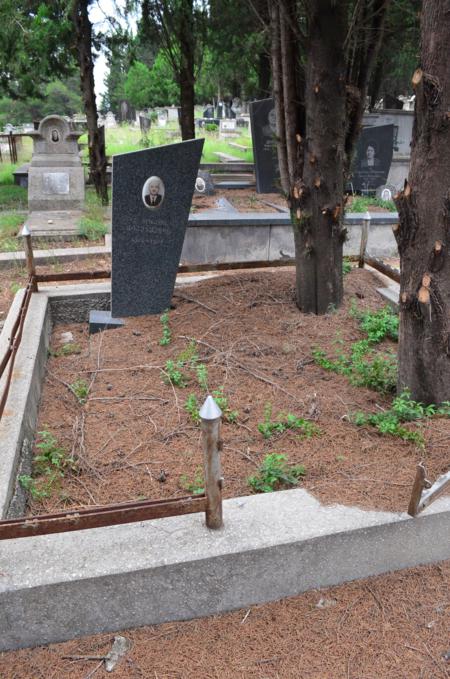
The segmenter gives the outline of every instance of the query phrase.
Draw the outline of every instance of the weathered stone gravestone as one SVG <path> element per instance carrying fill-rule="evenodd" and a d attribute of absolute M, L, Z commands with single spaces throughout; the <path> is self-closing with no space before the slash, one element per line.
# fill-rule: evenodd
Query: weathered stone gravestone
<path fill-rule="evenodd" d="M 394 141 L 394 125 L 382 125 L 363 128 L 358 142 L 356 155 L 353 167 L 353 176 L 351 182 L 355 191 L 360 191 L 365 194 L 370 194 L 375 192 L 377 188 L 386 183 L 392 161 Z"/>
<path fill-rule="evenodd" d="M 28 202 L 29 210 L 44 210 L 77 209 L 83 207 L 85 193 L 84 174 L 77 141 L 82 132 L 71 130 L 64 118 L 52 114 L 41 121 L 37 130 L 29 133 L 33 140 L 33 153 L 28 175 Z"/>
<path fill-rule="evenodd" d="M 106 114 L 105 118 L 104 123 L 105 128 L 109 129 L 118 127 L 117 126 L 117 124 L 115 116 L 113 112 L 110 111 Z"/>
<path fill-rule="evenodd" d="M 167 117 L 169 122 L 178 122 L 179 118 L 178 107 L 172 106 L 167 109 Z"/>
<path fill-rule="evenodd" d="M 220 119 L 220 132 L 219 134 L 220 138 L 232 138 L 240 135 L 237 131 L 237 124 L 236 119 Z"/>
<path fill-rule="evenodd" d="M 267 193 L 280 191 L 279 169 L 277 156 L 276 139 L 276 115 L 273 98 L 256 101 L 250 103 L 250 116 L 254 158 L 256 181 L 256 189 L 257 193 Z"/>
<path fill-rule="evenodd" d="M 115 318 L 159 313 L 170 306 L 177 273 L 204 141 L 199 139 L 113 156 L 112 243 L 112 284 L 111 313 Z"/>
<path fill-rule="evenodd" d="M 148 116 L 140 115 L 139 116 L 139 121 L 141 134 L 143 138 L 147 138 L 149 132 L 151 128 L 151 120 Z"/>

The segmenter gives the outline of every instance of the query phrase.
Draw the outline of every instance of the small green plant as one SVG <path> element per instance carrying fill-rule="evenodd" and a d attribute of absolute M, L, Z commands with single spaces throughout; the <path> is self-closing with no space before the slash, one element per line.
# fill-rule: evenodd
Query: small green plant
<path fill-rule="evenodd" d="M 286 454 L 271 453 L 266 455 L 256 474 L 248 478 L 248 485 L 256 492 L 271 492 L 280 488 L 297 485 L 301 476 L 304 476 L 306 472 L 304 465 L 288 465 Z"/>
<path fill-rule="evenodd" d="M 353 196 L 351 205 L 345 210 L 348 212 L 355 212 L 362 213 L 368 211 L 372 206 L 381 207 L 392 212 L 396 211 L 396 207 L 394 201 L 385 201 L 375 197 L 359 196 Z"/>
<path fill-rule="evenodd" d="M 438 406 L 432 404 L 424 407 L 424 405 L 411 399 L 410 393 L 406 388 L 402 393 L 393 399 L 392 405 L 389 410 L 380 412 L 373 414 L 367 414 L 360 412 L 350 415 L 350 420 L 359 426 L 370 425 L 376 428 L 380 434 L 395 436 L 415 443 L 420 447 L 424 447 L 424 438 L 422 433 L 418 431 L 412 431 L 402 425 L 407 422 L 414 422 L 436 416 L 450 417 L 450 402 L 445 402 Z"/>
<path fill-rule="evenodd" d="M 191 340 L 187 346 L 178 356 L 176 362 L 179 367 L 183 367 L 188 365 L 193 368 L 198 361 L 197 344 L 195 340 Z"/>
<path fill-rule="evenodd" d="M 78 231 L 80 235 L 84 237 L 90 241 L 94 241 L 99 240 L 104 237 L 108 230 L 107 227 L 102 220 L 91 217 L 83 217 L 79 222 L 78 227 Z"/>
<path fill-rule="evenodd" d="M 312 422 L 296 416 L 291 413 L 284 414 L 280 412 L 277 416 L 276 420 L 272 421 L 272 407 L 270 403 L 267 403 L 264 410 L 264 421 L 258 424 L 258 429 L 265 439 L 269 439 L 273 434 L 282 433 L 289 429 L 293 429 L 298 430 L 301 436 L 305 438 L 311 438 L 312 436 L 320 434 L 319 428 Z"/>
<path fill-rule="evenodd" d="M 200 386 L 204 391 L 208 391 L 208 371 L 206 365 L 202 364 L 198 364 L 196 367 L 196 374 L 198 382 Z"/>
<path fill-rule="evenodd" d="M 182 388 L 187 386 L 187 379 L 181 370 L 178 364 L 170 359 L 166 361 L 164 375 L 164 382 L 167 384 L 171 384 L 178 387 Z"/>
<path fill-rule="evenodd" d="M 388 304 L 386 306 L 374 312 L 368 311 L 363 313 L 357 309 L 355 304 L 352 304 L 350 314 L 358 319 L 360 323 L 361 330 L 367 334 L 367 339 L 372 343 L 378 343 L 382 341 L 387 337 L 397 342 L 398 338 L 399 318 L 397 313 L 396 315 Z"/>
<path fill-rule="evenodd" d="M 67 343 L 55 350 L 50 349 L 49 354 L 54 357 L 58 357 L 63 356 L 65 357 L 76 354 L 81 354 L 82 350 L 81 345 L 74 343 Z"/>
<path fill-rule="evenodd" d="M 169 314 L 167 309 L 160 317 L 160 321 L 162 325 L 162 337 L 159 342 L 160 346 L 166 346 L 170 344 L 171 340 L 171 332 L 169 324 Z"/>
<path fill-rule="evenodd" d="M 23 475 L 19 476 L 19 482 L 23 488 L 30 492 L 33 499 L 39 501 L 45 498 L 50 497 L 55 488 L 60 485 L 61 480 L 67 471 L 77 472 L 77 466 L 75 460 L 67 454 L 54 435 L 46 430 L 39 432 L 40 441 L 36 445 L 39 454 L 34 457 L 33 464 L 33 471 L 32 475 Z"/>
<path fill-rule="evenodd" d="M 89 386 L 87 382 L 83 379 L 79 379 L 69 385 L 70 389 L 77 399 L 80 404 L 84 404 L 86 402 L 89 392 Z"/>
<path fill-rule="evenodd" d="M 204 125 L 206 131 L 211 132 L 216 132 L 218 129 L 218 125 L 215 123 L 206 123 L 205 126 Z"/>
<path fill-rule="evenodd" d="M 191 393 L 188 397 L 185 403 L 184 407 L 190 416 L 192 420 L 195 424 L 199 424 L 200 420 L 198 402 L 195 394 Z"/>
<path fill-rule="evenodd" d="M 12 282 L 14 283 L 11 283 L 10 288 L 11 293 L 15 295 L 21 289 L 21 285 L 16 282 Z"/>
<path fill-rule="evenodd" d="M 344 258 L 342 267 L 343 273 L 344 276 L 351 272 L 352 268 L 352 265 L 350 261 Z"/>
<path fill-rule="evenodd" d="M 212 391 L 212 395 L 222 412 L 224 417 L 228 422 L 232 423 L 236 422 L 239 414 L 237 410 L 233 410 L 229 407 L 228 398 L 224 393 L 224 386 L 219 386 L 216 390 Z"/>
<path fill-rule="evenodd" d="M 180 477 L 180 485 L 183 489 L 187 491 L 193 495 L 201 495 L 205 493 L 203 474 L 201 467 L 197 467 L 194 478 L 191 482 L 186 474 Z"/>

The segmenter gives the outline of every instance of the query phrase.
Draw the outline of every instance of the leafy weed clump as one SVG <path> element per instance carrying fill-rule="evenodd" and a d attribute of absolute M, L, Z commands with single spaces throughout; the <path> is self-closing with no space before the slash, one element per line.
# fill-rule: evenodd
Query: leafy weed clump
<path fill-rule="evenodd" d="M 270 403 L 267 403 L 264 410 L 264 421 L 258 424 L 258 429 L 265 439 L 269 439 L 274 434 L 280 434 L 289 429 L 297 430 L 303 438 L 310 438 L 321 433 L 318 427 L 312 422 L 303 418 L 300 418 L 291 413 L 284 414 L 280 412 L 275 420 L 272 420 L 272 407 Z"/>
<path fill-rule="evenodd" d="M 248 478 L 248 485 L 256 492 L 272 492 L 278 489 L 297 485 L 301 477 L 305 475 L 306 471 L 304 465 L 288 465 L 286 454 L 271 453 L 266 455 L 256 474 Z"/>
<path fill-rule="evenodd" d="M 38 501 L 50 497 L 55 489 L 60 486 L 60 481 L 68 471 L 77 472 L 78 470 L 76 462 L 73 457 L 69 456 L 53 434 L 47 431 L 39 432 L 40 441 L 36 444 L 39 454 L 35 456 L 33 463 L 33 470 L 32 475 L 23 475 L 19 476 L 19 482 L 23 488 L 29 491 L 33 499 Z"/>
<path fill-rule="evenodd" d="M 420 431 L 412 431 L 402 425 L 407 422 L 415 422 L 435 416 L 443 416 L 450 417 L 450 402 L 444 402 L 439 406 L 433 405 L 425 406 L 419 402 L 412 400 L 409 392 L 406 388 L 400 395 L 393 399 L 392 405 L 389 410 L 373 414 L 367 414 L 360 412 L 355 413 L 350 416 L 350 420 L 359 426 L 368 425 L 374 426 L 380 434 L 393 436 L 416 443 L 419 447 L 423 448 L 425 443 L 423 435 Z"/>

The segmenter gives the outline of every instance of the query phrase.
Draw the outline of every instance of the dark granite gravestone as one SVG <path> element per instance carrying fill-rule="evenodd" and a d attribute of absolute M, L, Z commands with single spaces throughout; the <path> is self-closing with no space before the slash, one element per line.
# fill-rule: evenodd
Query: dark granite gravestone
<path fill-rule="evenodd" d="M 160 313 L 170 306 L 177 273 L 204 141 L 200 139 L 113 156 L 112 224 L 112 283 L 111 316 L 121 317 Z"/>
<path fill-rule="evenodd" d="M 146 137 L 151 128 L 151 120 L 148 116 L 140 115 L 139 116 L 139 120 L 141 135 L 145 137 Z"/>
<path fill-rule="evenodd" d="M 276 116 L 273 98 L 256 101 L 250 103 L 250 114 L 256 181 L 256 189 L 257 193 L 265 193 L 276 192 L 280 190 L 279 169 L 277 156 L 276 139 Z"/>
<path fill-rule="evenodd" d="M 394 141 L 394 125 L 383 125 L 381 126 L 372 126 L 364 127 L 358 140 L 357 151 L 352 170 L 352 183 L 354 191 L 359 191 L 365 194 L 369 194 L 374 193 L 379 186 L 386 184 L 392 160 Z"/>
<path fill-rule="evenodd" d="M 211 177 L 210 173 L 206 171 L 199 170 L 197 178 L 195 184 L 195 195 L 214 195 L 214 184 Z"/>

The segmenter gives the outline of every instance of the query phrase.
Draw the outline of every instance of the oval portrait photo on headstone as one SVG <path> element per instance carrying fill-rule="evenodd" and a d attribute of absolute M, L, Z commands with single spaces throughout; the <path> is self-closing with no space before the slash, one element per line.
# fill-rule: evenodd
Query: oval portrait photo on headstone
<path fill-rule="evenodd" d="M 144 184 L 142 194 L 142 199 L 146 207 L 153 209 L 160 207 L 164 200 L 165 189 L 163 181 L 158 176 L 150 176 Z"/>

